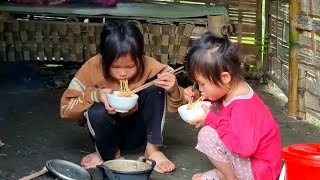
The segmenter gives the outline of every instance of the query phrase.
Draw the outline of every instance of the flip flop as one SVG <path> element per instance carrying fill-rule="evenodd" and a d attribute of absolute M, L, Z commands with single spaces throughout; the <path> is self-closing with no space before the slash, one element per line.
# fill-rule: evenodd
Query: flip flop
<path fill-rule="evenodd" d="M 205 180 L 220 180 L 217 174 L 217 173 L 216 169 L 211 169 L 213 170 L 210 170 L 202 174 L 202 178 L 200 179 Z"/>

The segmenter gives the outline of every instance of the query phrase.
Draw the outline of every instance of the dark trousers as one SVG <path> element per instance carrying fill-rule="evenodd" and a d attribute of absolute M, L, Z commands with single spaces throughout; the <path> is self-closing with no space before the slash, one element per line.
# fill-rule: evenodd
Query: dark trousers
<path fill-rule="evenodd" d="M 119 149 L 125 150 L 134 149 L 140 146 L 146 142 L 157 145 L 162 145 L 163 140 L 162 137 L 162 132 L 165 116 L 166 102 L 164 89 L 154 86 L 152 86 L 138 93 L 139 97 L 138 102 L 138 110 L 128 116 L 122 117 L 118 114 L 108 114 L 103 104 L 104 103 L 94 103 L 85 114 L 86 114 L 90 135 L 95 144 L 96 148 L 104 161 L 114 159 L 116 151 Z"/>

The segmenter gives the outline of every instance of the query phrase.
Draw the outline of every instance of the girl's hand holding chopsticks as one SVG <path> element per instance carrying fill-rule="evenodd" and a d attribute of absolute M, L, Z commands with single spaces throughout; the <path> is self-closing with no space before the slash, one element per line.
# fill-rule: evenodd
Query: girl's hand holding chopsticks
<path fill-rule="evenodd" d="M 179 91 L 177 91 L 178 87 L 177 82 L 175 75 L 176 75 L 185 71 L 183 69 L 184 67 L 182 66 L 174 70 L 173 74 L 168 72 L 163 72 L 165 73 L 158 74 L 158 78 L 143 85 L 131 91 L 131 93 L 136 93 L 153 85 L 163 88 L 168 92 L 171 97 L 176 99 L 181 97 L 180 96 Z"/>
<path fill-rule="evenodd" d="M 154 81 L 156 86 L 163 88 L 168 93 L 170 97 L 174 99 L 178 99 L 180 98 L 180 94 L 176 78 L 175 74 L 173 74 L 169 72 L 164 72 L 160 74 L 158 74 L 158 78 Z"/>
<path fill-rule="evenodd" d="M 169 72 L 164 72 L 160 74 L 159 73 L 156 80 L 154 81 L 155 85 L 164 89 L 169 93 L 172 98 L 171 93 L 176 92 L 176 90 L 178 87 L 176 77 L 175 75 Z"/>
<path fill-rule="evenodd" d="M 195 89 L 197 90 L 193 90 L 193 88 L 194 87 L 190 86 L 184 89 L 184 98 L 187 103 L 193 96 L 194 101 L 195 100 L 197 99 L 200 98 L 200 94 L 199 90 Z"/>

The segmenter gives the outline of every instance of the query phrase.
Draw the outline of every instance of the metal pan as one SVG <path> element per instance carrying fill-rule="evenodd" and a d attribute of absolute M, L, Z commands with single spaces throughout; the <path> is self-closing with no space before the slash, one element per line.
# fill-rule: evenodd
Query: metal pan
<path fill-rule="evenodd" d="M 63 160 L 57 159 L 53 159 L 55 160 L 50 160 L 46 162 L 46 166 L 48 170 L 58 177 L 63 180 L 90 180 L 91 178 L 91 177 L 88 171 L 80 166 L 71 162 Z"/>
<path fill-rule="evenodd" d="M 54 160 L 50 160 L 46 162 L 46 166 L 41 170 L 35 173 L 25 177 L 24 177 L 19 180 L 30 180 L 37 177 L 42 175 L 50 171 L 52 173 L 56 176 L 63 180 L 91 180 L 91 177 L 88 171 L 80 166 L 71 162 L 65 160 L 55 159 Z"/>

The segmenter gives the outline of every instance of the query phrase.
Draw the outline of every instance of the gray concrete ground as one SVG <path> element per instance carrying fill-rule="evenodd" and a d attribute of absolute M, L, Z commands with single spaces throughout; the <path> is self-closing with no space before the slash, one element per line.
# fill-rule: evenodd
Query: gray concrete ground
<path fill-rule="evenodd" d="M 31 80 L 11 79 L 6 78 L 0 80 L 0 95 L 1 99 L 0 104 L 0 140 L 6 145 L 0 149 L 0 180 L 14 180 L 30 174 L 42 169 L 46 161 L 52 159 L 64 159 L 79 164 L 81 157 L 94 150 L 88 136 L 87 130 L 78 126 L 74 121 L 62 121 L 59 116 L 59 101 L 64 88 L 55 88 L 45 87 L 44 84 L 49 79 L 34 78 Z M 190 179 L 194 173 L 208 171 L 211 167 L 207 159 L 201 154 L 194 149 L 198 130 L 190 126 L 181 120 L 177 114 L 169 113 L 165 124 L 164 137 L 165 141 L 162 149 L 176 165 L 176 170 L 172 173 L 164 174 L 152 173 L 151 179 L 156 180 L 165 179 L 169 180 Z M 260 96 L 270 108 L 279 123 L 281 130 L 283 147 L 295 143 L 320 142 L 320 137 L 319 128 L 311 123 L 298 121 L 286 116 L 285 97 L 281 95 L 280 91 L 274 87 L 251 84 Z M 136 159 L 143 153 L 138 151 L 124 154 L 126 159 Z M 93 178 L 98 180 L 102 179 L 101 174 L 97 169 L 90 169 L 89 171 Z M 56 179 L 50 172 L 37 179 Z"/>

